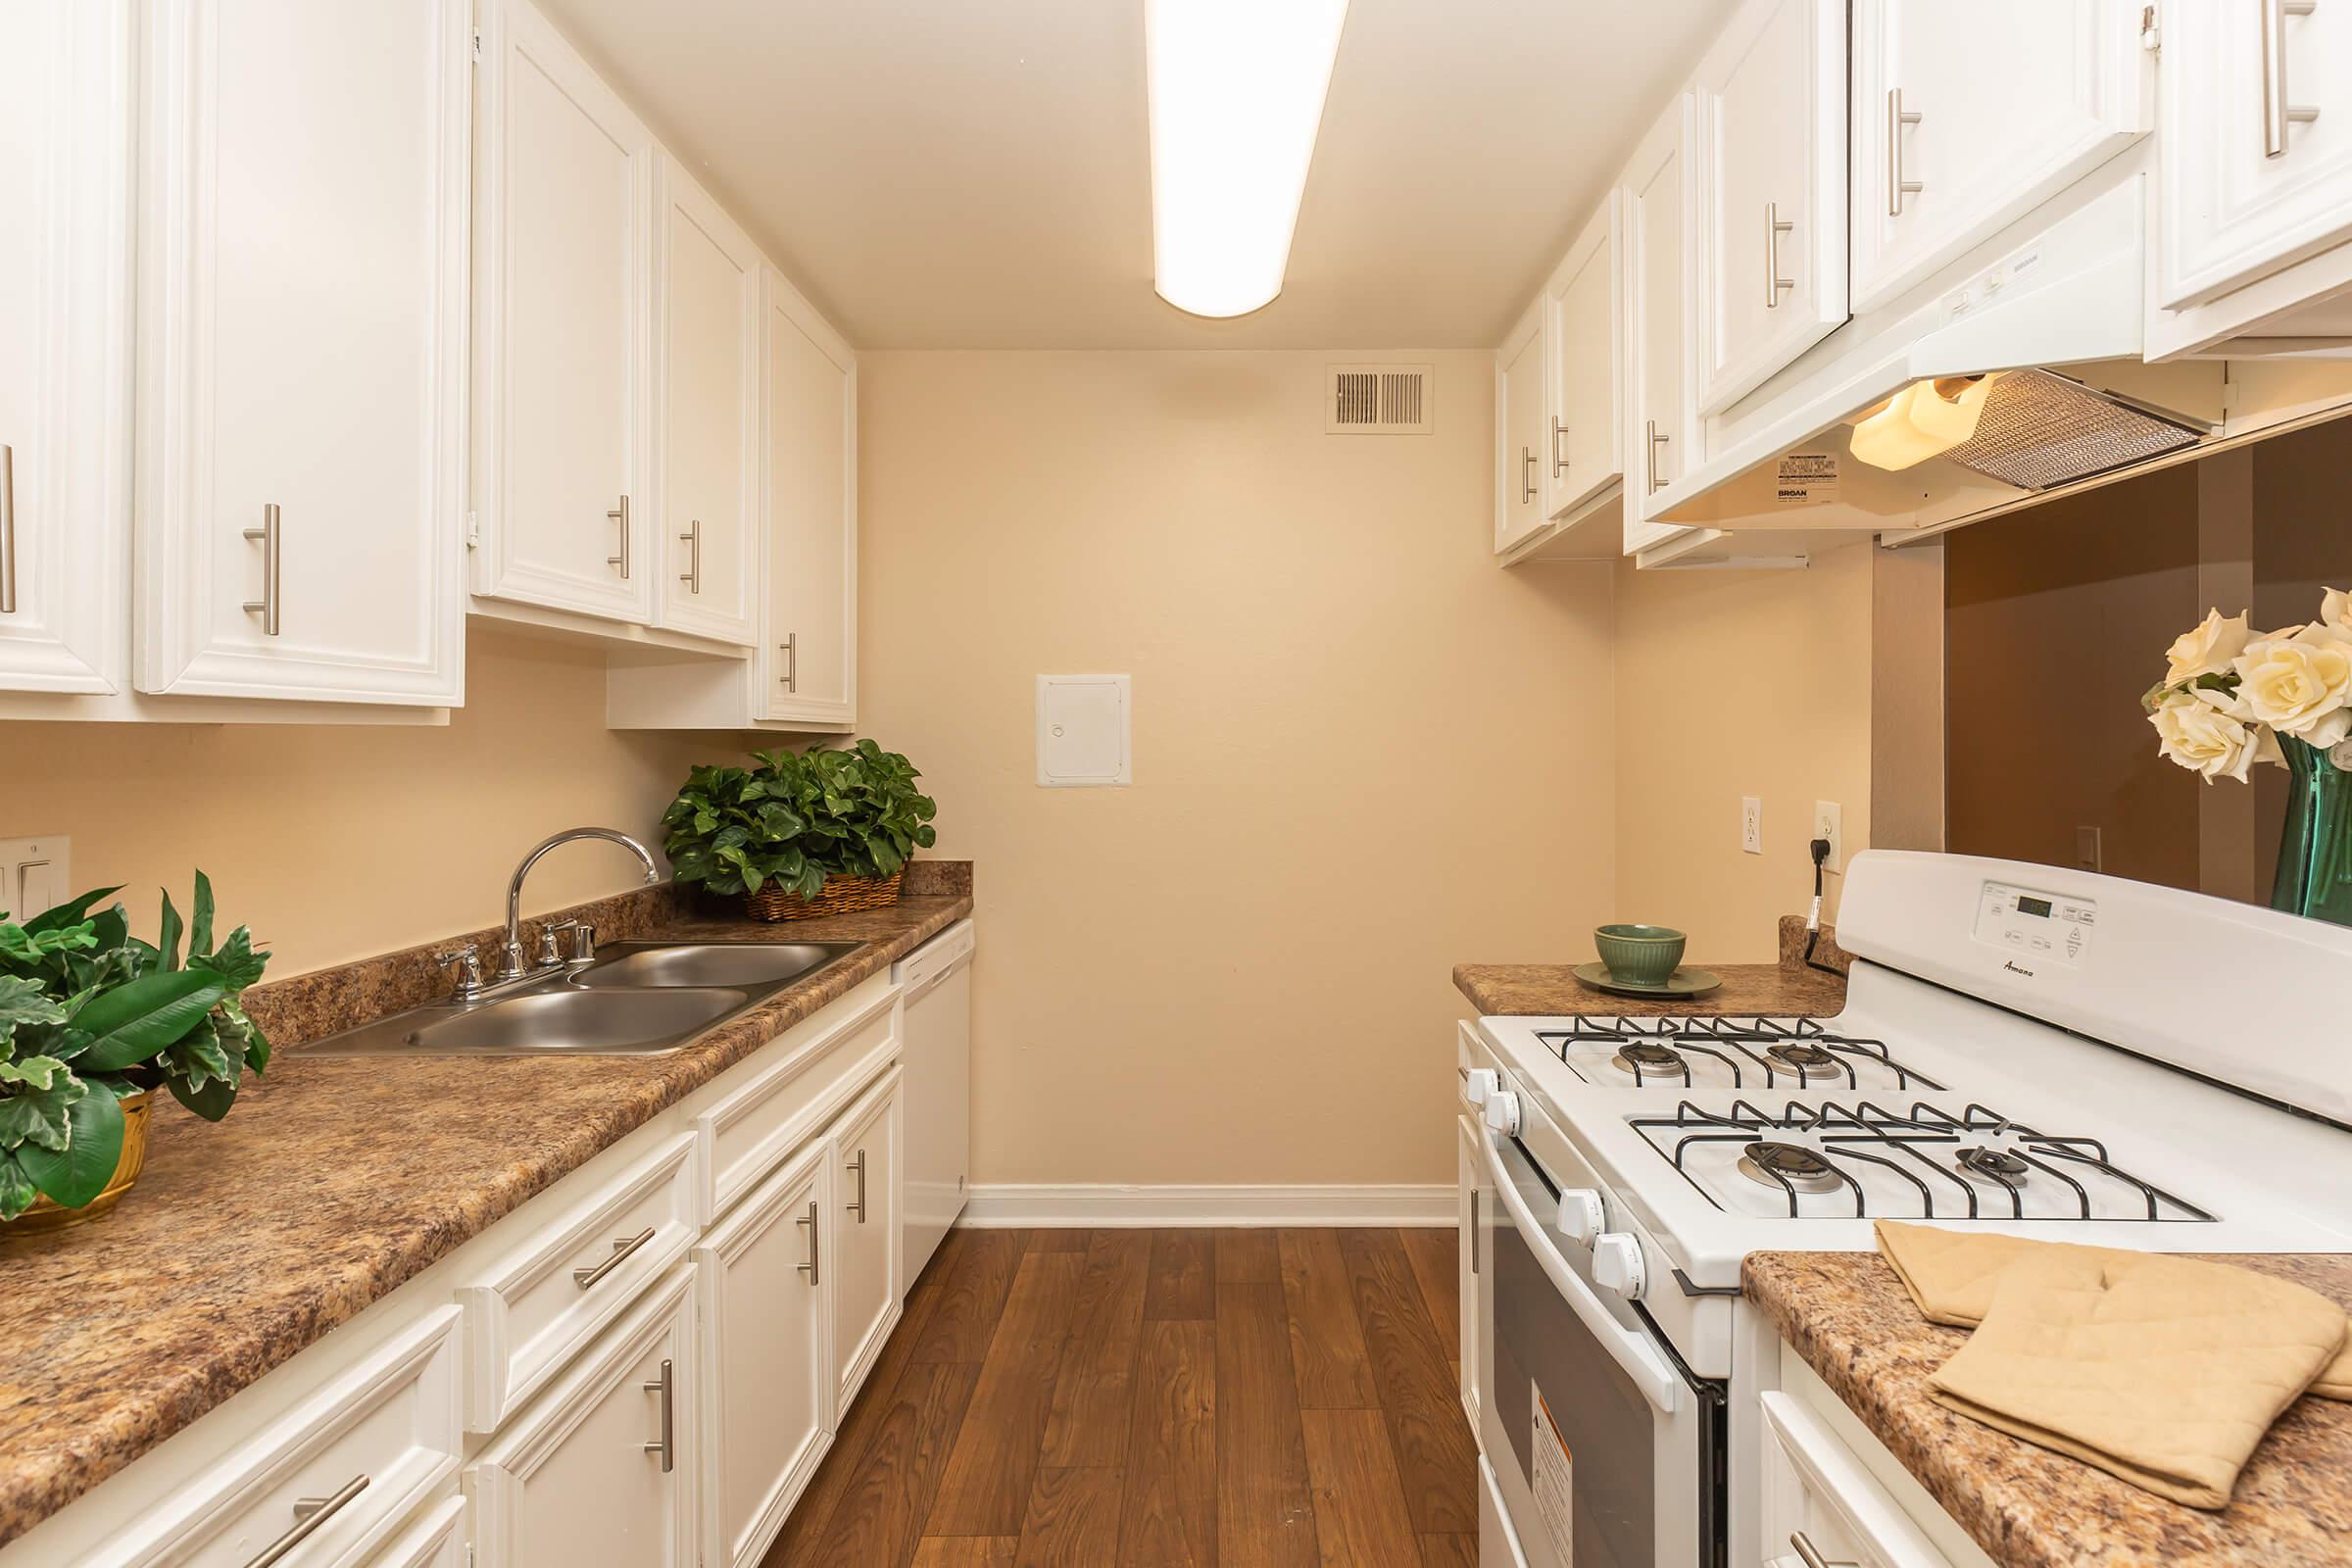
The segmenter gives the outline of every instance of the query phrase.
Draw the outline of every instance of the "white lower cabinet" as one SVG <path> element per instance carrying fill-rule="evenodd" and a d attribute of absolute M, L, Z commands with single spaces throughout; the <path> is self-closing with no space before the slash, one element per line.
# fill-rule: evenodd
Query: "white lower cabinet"
<path fill-rule="evenodd" d="M 703 1562 L 710 1567 L 757 1564 L 776 1536 L 822 1454 L 833 1423 L 833 1364 L 827 1331 L 821 1245 L 827 1194 L 827 1150 L 815 1147 L 774 1175 L 705 1238 L 694 1253 L 702 1298 L 701 1417 L 710 1469 L 703 1495 Z"/>
<path fill-rule="evenodd" d="M 829 1140 L 833 1182 L 832 1232 L 829 1253 L 836 1275 L 832 1295 L 836 1312 L 835 1350 L 839 1397 L 846 1408 L 903 1310 L 900 1139 L 901 1127 L 900 1071 L 894 1067 L 870 1093 L 841 1118 Z"/>
<path fill-rule="evenodd" d="M 466 1490 L 472 1503 L 475 1568 L 690 1568 L 696 1561 L 696 1483 L 700 1446 L 694 1400 L 698 1385 L 695 1270 L 682 1264 L 663 1279 L 629 1315 L 598 1341 L 575 1366 L 509 1425 L 466 1473 Z"/>
<path fill-rule="evenodd" d="M 1482 1182 L 1483 1163 L 1478 1147 L 1478 1133 L 1466 1117 L 1457 1117 L 1457 1282 L 1459 1306 L 1459 1395 L 1473 1432 L 1479 1429 L 1482 1391 L 1479 1384 L 1480 1298 L 1486 1240 L 1480 1233 L 1485 1198 Z"/>
<path fill-rule="evenodd" d="M 452 1496 L 441 1502 L 394 1544 L 368 1560 L 366 1568 L 466 1568 L 466 1503 L 462 1496 Z"/>
<path fill-rule="evenodd" d="M 1862 1568 L 1954 1568 L 1951 1563 L 1885 1491 L 1824 1421 L 1800 1400 L 1783 1392 L 1762 1394 L 1760 1500 L 1763 1547 L 1768 1568 L 1806 1568 L 1806 1555 Z"/>

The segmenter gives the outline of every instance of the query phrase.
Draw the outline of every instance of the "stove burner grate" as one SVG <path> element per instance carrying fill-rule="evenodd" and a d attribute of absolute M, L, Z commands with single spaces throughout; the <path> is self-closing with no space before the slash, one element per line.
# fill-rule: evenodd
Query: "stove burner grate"
<path fill-rule="evenodd" d="M 1690 1066 L 1686 1057 L 1674 1048 L 1654 1041 L 1627 1041 L 1610 1060 L 1614 1066 L 1631 1074 L 1639 1084 L 1647 1076 L 1663 1074 L 1680 1077 L 1687 1085 L 1690 1080 Z"/>
<path fill-rule="evenodd" d="M 2023 1181 L 2033 1168 L 2030 1161 L 2019 1154 L 1982 1146 L 1961 1147 L 1954 1154 L 1955 1163 L 1964 1170 L 2009 1184 Z"/>
<path fill-rule="evenodd" d="M 1763 1186 L 1792 1188 L 1799 1193 L 1823 1193 L 1835 1191 L 1842 1185 L 1844 1180 L 1825 1156 L 1801 1146 L 1774 1141 L 1759 1141 L 1746 1144 L 1737 1166 L 1742 1174 Z"/>
<path fill-rule="evenodd" d="M 1834 1078 L 1845 1071 L 1836 1054 L 1825 1047 L 1810 1043 L 1777 1043 L 1765 1047 L 1764 1054 L 1770 1063 L 1793 1071 L 1801 1083 L 1816 1077 Z"/>
<path fill-rule="evenodd" d="M 1895 1090 L 1940 1090 L 1946 1087 L 1897 1061 L 1883 1041 L 1834 1034 L 1821 1021 L 1808 1017 L 1776 1018 L 1758 1015 L 1635 1017 L 1580 1014 L 1569 1017 L 1562 1027 L 1536 1030 L 1536 1038 L 1562 1060 L 1576 1066 L 1576 1050 L 1614 1051 L 1607 1062 L 1642 1085 L 1659 1076 L 1679 1077 L 1689 1085 L 1693 1062 L 1701 1058 L 1722 1064 L 1736 1089 L 1750 1087 L 1750 1075 L 1760 1071 L 1766 1089 L 1791 1081 L 1796 1087 L 1841 1080 L 1847 1088 L 1863 1088 L 1857 1069 L 1865 1066 L 1893 1076 Z"/>

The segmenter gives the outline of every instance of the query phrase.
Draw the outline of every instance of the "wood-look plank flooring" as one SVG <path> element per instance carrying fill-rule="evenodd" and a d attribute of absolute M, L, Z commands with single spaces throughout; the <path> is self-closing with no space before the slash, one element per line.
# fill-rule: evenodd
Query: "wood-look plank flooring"
<path fill-rule="evenodd" d="M 1452 1568 L 1477 1562 L 1475 1446 L 1457 1398 L 1454 1232 L 1377 1230 L 960 1230 L 952 1232 L 910 1294 L 905 1315 L 762 1568 Z"/>

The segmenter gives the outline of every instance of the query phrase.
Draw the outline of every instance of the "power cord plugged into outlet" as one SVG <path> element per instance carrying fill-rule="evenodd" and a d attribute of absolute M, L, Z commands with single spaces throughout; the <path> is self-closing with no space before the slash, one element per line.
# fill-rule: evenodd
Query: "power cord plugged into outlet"
<path fill-rule="evenodd" d="M 1842 971 L 1815 959 L 1814 956 L 1819 940 L 1827 862 L 1832 852 L 1832 843 L 1827 837 L 1815 837 L 1809 846 L 1813 866 L 1814 887 L 1807 921 L 1807 940 L 1803 956 L 1805 965 L 1818 971 L 1843 977 Z"/>

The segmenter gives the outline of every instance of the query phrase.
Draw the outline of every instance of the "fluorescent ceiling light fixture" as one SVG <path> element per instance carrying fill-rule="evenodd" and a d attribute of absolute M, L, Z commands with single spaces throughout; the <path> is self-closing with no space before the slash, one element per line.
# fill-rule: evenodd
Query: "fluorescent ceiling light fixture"
<path fill-rule="evenodd" d="M 1146 23 L 1153 198 L 1155 288 L 1168 303 L 1197 316 L 1228 318 L 1257 310 L 1279 295 L 1346 14 L 1348 0 L 1146 0 Z"/>
<path fill-rule="evenodd" d="M 1995 376 L 1988 375 L 1969 380 L 1949 381 L 1920 380 L 1901 389 L 1888 402 L 1854 425 L 1850 442 L 1851 454 L 1858 460 L 1888 471 L 1901 470 L 1972 439 Z"/>

